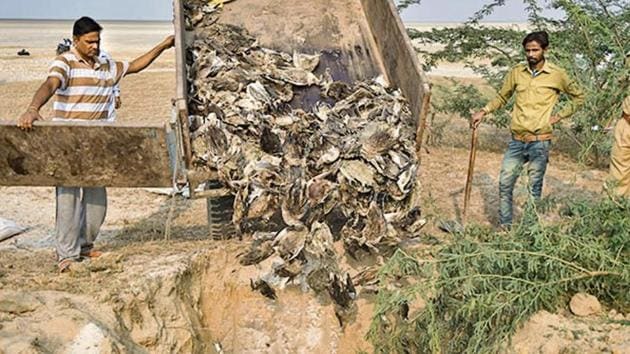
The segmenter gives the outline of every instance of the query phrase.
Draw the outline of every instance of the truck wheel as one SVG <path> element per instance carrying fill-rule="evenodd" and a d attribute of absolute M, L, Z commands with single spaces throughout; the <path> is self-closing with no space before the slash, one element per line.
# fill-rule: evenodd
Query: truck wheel
<path fill-rule="evenodd" d="M 209 233 L 211 238 L 217 240 L 223 240 L 232 238 L 237 235 L 236 229 L 232 223 L 234 196 L 225 196 L 206 199 L 207 205 L 207 216 Z M 222 184 L 218 181 L 208 181 L 206 184 L 206 190 L 212 189 L 221 188 Z"/>

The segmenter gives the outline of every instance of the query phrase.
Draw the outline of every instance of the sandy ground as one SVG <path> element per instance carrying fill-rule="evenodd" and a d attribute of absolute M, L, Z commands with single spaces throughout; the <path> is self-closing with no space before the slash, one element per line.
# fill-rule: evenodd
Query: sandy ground
<path fill-rule="evenodd" d="M 222 309 L 219 316 L 206 322 L 213 332 L 236 348 L 240 338 L 252 332 L 239 332 L 236 328 L 251 328 L 251 321 L 231 319 L 230 312 L 243 310 L 238 303 L 242 301 L 254 309 L 262 304 L 253 300 L 247 284 L 228 283 L 229 278 L 246 280 L 250 273 L 240 273 L 234 260 L 240 246 L 231 241 L 225 245 L 208 239 L 204 201 L 171 198 L 142 189 L 109 188 L 109 213 L 96 246 L 112 255 L 104 261 L 106 271 L 92 271 L 78 277 L 57 274 L 53 240 L 54 224 L 54 189 L 47 187 L 0 187 L 0 217 L 11 219 L 30 229 L 23 234 L 0 243 L 0 288 L 21 291 L 55 290 L 90 296 L 100 294 L 103 288 L 124 289 L 130 269 L 141 269 L 142 263 L 203 250 L 226 261 L 224 265 L 214 266 L 219 278 L 203 278 L 221 285 L 221 290 L 234 295 L 231 301 L 220 298 L 215 299 Z M 33 28 L 32 23 L 0 22 L 0 120 L 12 121 L 24 110 L 45 74 L 57 42 L 70 31 L 70 22 L 53 22 Z M 460 218 L 468 155 L 469 132 L 462 120 L 450 118 L 440 145 L 427 146 L 423 155 L 421 172 L 423 209 L 430 221 L 426 232 L 436 232 L 436 221 Z M 123 108 L 119 112 L 119 122 L 154 123 L 166 121 L 170 115 L 171 99 L 174 95 L 175 80 L 173 51 L 168 51 L 147 72 L 126 78 L 122 83 Z M 484 127 L 480 138 L 469 221 L 493 225 L 497 222 L 497 179 L 503 150 L 509 138 L 507 131 Z M 554 150 L 546 177 L 544 195 L 549 196 L 594 196 L 600 193 L 606 171 L 584 169 Z M 141 54 L 171 31 L 170 24 L 104 23 L 103 45 L 114 57 L 132 58 Z M 334 347 L 341 352 L 353 352 L 367 348 L 361 334 L 365 332 L 370 312 L 363 312 L 362 319 L 350 331 L 358 339 Z M 521 178 L 515 192 L 517 211 L 526 198 L 525 178 Z M 34 55 L 20 59 L 14 53 L 25 47 Z M 165 239 L 166 222 L 172 214 L 171 235 L 169 240 Z M 299 296 L 287 295 L 287 300 L 296 305 L 301 301 Z M 287 330 L 284 340 L 289 342 L 293 332 Z M 225 327 L 223 320 L 232 320 L 231 326 Z M 329 311 L 324 317 L 336 322 Z M 0 340 L 2 336 L 2 316 L 0 316 Z M 452 71 L 466 75 L 456 66 Z M 273 307 L 272 312 L 281 313 L 282 309 Z"/>

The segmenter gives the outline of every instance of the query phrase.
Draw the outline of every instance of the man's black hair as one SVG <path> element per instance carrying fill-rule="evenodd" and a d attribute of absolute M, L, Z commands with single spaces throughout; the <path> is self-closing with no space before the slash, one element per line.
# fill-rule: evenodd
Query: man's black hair
<path fill-rule="evenodd" d="M 81 36 L 88 33 L 93 32 L 101 32 L 102 28 L 96 21 L 89 17 L 84 16 L 74 22 L 73 29 L 73 36 Z"/>
<path fill-rule="evenodd" d="M 548 48 L 549 43 L 549 39 L 548 35 L 546 31 L 536 31 L 538 32 L 533 32 L 528 34 L 524 39 L 522 43 L 522 44 L 524 48 L 527 43 L 534 41 L 540 44 L 540 46 L 544 49 Z"/>

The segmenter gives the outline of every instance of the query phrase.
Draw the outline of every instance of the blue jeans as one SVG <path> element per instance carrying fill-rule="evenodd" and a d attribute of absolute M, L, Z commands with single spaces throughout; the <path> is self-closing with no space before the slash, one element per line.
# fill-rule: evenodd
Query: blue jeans
<path fill-rule="evenodd" d="M 513 139 L 509 144 L 503 160 L 499 180 L 499 197 L 500 201 L 499 212 L 499 223 L 503 226 L 508 226 L 512 224 L 513 196 L 513 189 L 525 163 L 528 163 L 527 170 L 529 181 L 529 189 L 531 196 L 535 199 L 540 199 L 542 193 L 543 179 L 546 169 L 549 157 L 549 152 L 551 144 L 550 140 L 545 141 L 521 142 Z"/>

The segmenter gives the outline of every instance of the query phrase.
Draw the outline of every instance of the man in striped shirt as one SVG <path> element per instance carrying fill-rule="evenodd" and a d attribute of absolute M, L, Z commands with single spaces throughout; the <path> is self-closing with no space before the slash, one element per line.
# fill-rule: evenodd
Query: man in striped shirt
<path fill-rule="evenodd" d="M 99 58 L 101 26 L 91 18 L 83 17 L 75 21 L 73 28 L 73 46 L 70 51 L 56 57 L 50 67 L 48 77 L 35 94 L 30 105 L 19 119 L 18 126 L 25 130 L 31 129 L 34 121 L 43 119 L 39 113 L 40 108 L 54 95 L 53 107 L 55 120 L 110 121 L 114 118 L 112 109 L 114 88 L 124 76 L 140 72 L 147 67 L 164 51 L 174 46 L 174 36 L 169 36 L 148 52 L 130 62 Z M 107 203 L 106 191 L 104 187 L 56 187 L 56 249 L 60 272 L 68 270 L 74 262 L 78 262 L 84 258 L 96 257 L 101 254 L 93 249 L 93 244 L 105 218 Z"/>
<path fill-rule="evenodd" d="M 116 111 L 121 107 L 122 103 L 120 96 L 120 82 L 114 86 L 113 92 L 112 103 L 109 109 L 113 111 L 109 115 L 108 121 L 114 121 L 116 116 Z M 64 38 L 62 42 L 59 43 L 57 47 L 56 54 L 59 56 L 70 51 L 72 47 L 72 42 L 69 38 Z M 99 48 L 99 61 L 108 61 L 112 60 L 111 55 L 101 48 Z"/>

